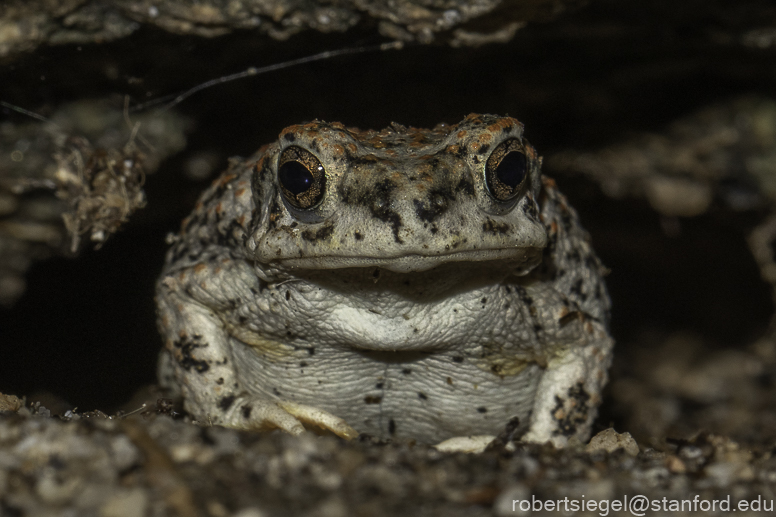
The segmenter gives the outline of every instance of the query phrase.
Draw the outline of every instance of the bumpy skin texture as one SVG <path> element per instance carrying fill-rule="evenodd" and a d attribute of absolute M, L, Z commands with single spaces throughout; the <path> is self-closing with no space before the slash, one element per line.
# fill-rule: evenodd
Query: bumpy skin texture
<path fill-rule="evenodd" d="M 413 438 L 430 444 L 456 436 L 498 434 L 510 420 L 524 440 L 565 444 L 571 436 L 587 439 L 605 381 L 613 343 L 607 331 L 609 301 L 602 279 L 602 268 L 575 213 L 550 179 L 540 176 L 540 159 L 523 137 L 523 125 L 511 118 L 472 114 L 456 126 L 440 125 L 430 131 L 394 125 L 381 131 L 363 131 L 318 121 L 285 129 L 277 140 L 246 160 L 233 160 L 228 170 L 204 193 L 192 214 L 183 222 L 157 288 L 160 328 L 166 340 L 159 367 L 160 381 L 183 397 L 186 410 L 204 422 L 246 429 L 282 429 L 296 434 L 308 427 L 322 427 L 347 438 L 362 432 L 381 437 Z M 279 185 L 278 166 L 289 157 L 307 156 L 325 180 L 312 207 L 300 209 Z M 507 147 L 515 152 L 510 167 L 522 160 L 528 170 L 513 199 L 499 200 L 489 176 Z"/>

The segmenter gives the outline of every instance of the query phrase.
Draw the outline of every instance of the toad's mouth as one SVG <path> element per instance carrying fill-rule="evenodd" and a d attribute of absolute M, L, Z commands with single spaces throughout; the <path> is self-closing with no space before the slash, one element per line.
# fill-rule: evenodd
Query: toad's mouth
<path fill-rule="evenodd" d="M 289 269 L 322 270 L 353 268 L 370 268 L 375 267 L 398 273 L 413 273 L 427 271 L 447 263 L 501 262 L 508 263 L 510 268 L 518 271 L 523 270 L 527 272 L 540 262 L 543 248 L 539 247 L 515 247 L 517 248 L 471 250 L 431 255 L 410 254 L 399 256 L 384 256 L 380 257 L 360 256 L 344 256 L 330 255 L 281 259 L 276 262 Z"/>

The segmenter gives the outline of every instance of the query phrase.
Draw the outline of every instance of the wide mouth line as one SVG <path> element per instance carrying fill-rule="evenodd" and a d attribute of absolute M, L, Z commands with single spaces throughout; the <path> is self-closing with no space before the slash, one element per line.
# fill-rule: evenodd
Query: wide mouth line
<path fill-rule="evenodd" d="M 281 264 L 297 268 L 334 269 L 380 267 L 391 270 L 405 272 L 427 270 L 445 263 L 460 262 L 488 262 L 519 261 L 535 255 L 541 249 L 534 247 L 517 247 L 515 248 L 496 248 L 462 251 L 429 255 L 425 255 L 414 253 L 404 255 L 386 256 L 378 256 L 321 255 L 306 257 L 293 257 L 276 260 Z"/>
<path fill-rule="evenodd" d="M 524 250 L 533 250 L 533 247 L 517 247 L 515 248 L 495 248 L 472 250 L 467 250 L 455 252 L 431 254 L 412 253 L 401 255 L 378 256 L 358 255 L 338 255 L 334 254 L 322 255 L 316 255 L 305 257 L 291 257 L 279 259 L 277 261 L 284 262 L 319 260 L 327 260 L 325 259 L 340 260 L 387 261 L 418 259 L 423 260 L 445 259 L 457 256 L 492 255 L 522 255 Z"/>

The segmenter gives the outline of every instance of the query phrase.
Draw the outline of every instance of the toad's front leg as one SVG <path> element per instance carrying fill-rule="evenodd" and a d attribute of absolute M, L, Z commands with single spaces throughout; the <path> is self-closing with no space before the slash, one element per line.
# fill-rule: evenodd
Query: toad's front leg
<path fill-rule="evenodd" d="M 197 275 L 196 268 L 163 278 L 157 292 L 160 326 L 166 345 L 160 359 L 160 377 L 162 384 L 182 396 L 186 410 L 201 421 L 232 428 L 259 430 L 281 429 L 296 436 L 309 427 L 319 427 L 349 440 L 358 434 L 344 420 L 320 409 L 283 400 L 271 400 L 249 393 L 240 381 L 231 352 L 230 336 L 222 320 L 215 314 L 214 309 L 194 299 L 183 285 L 203 285 L 184 281 Z"/>
<path fill-rule="evenodd" d="M 601 399 L 601 392 L 607 380 L 607 370 L 610 364 L 611 352 L 614 342 L 600 323 L 593 321 L 582 321 L 573 323 L 581 326 L 585 344 L 566 349 L 550 360 L 537 389 L 528 432 L 522 437 L 522 441 L 537 442 L 551 442 L 557 447 L 564 447 L 572 436 L 584 443 L 588 439 Z"/>

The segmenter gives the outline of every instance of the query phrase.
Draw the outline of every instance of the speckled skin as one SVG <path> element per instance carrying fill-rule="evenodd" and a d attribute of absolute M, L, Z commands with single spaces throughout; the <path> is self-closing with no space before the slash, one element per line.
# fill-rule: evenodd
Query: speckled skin
<path fill-rule="evenodd" d="M 305 427 L 322 427 L 348 438 L 362 431 L 380 437 L 412 438 L 431 444 L 454 436 L 498 434 L 516 416 L 523 439 L 564 445 L 571 436 L 587 439 L 605 381 L 613 343 L 607 332 L 609 301 L 602 279 L 602 268 L 575 213 L 551 180 L 540 175 L 540 158 L 523 138 L 523 125 L 511 118 L 472 114 L 456 126 L 440 125 L 431 131 L 394 125 L 381 131 L 362 131 L 320 121 L 285 128 L 277 141 L 244 160 L 232 160 L 229 168 L 203 195 L 172 245 L 157 291 L 160 327 L 167 343 L 160 360 L 160 381 L 183 397 L 186 410 L 203 421 L 231 427 L 302 432 Z M 313 154 L 326 172 L 321 202 L 305 210 L 293 206 L 278 185 L 278 159 L 292 145 Z M 485 169 L 488 158 L 506 141 L 516 139 L 529 167 L 520 195 L 507 202 L 497 200 L 488 188 Z"/>

